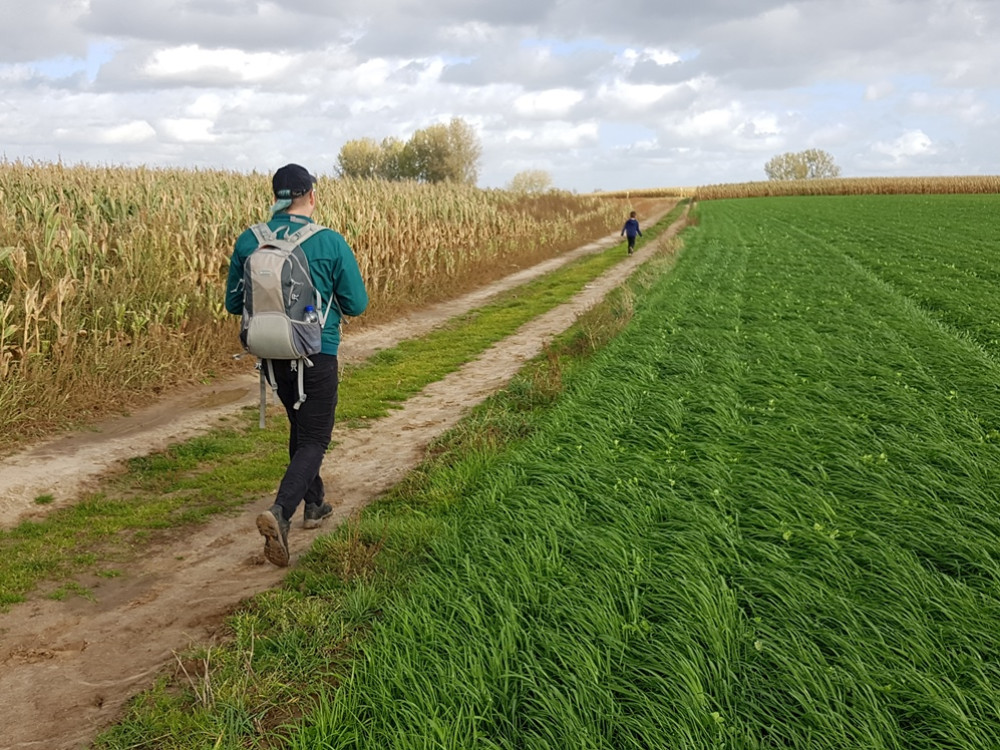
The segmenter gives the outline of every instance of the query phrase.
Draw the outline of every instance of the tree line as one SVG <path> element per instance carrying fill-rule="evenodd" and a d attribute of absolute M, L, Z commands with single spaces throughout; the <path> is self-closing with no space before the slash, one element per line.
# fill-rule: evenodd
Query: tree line
<path fill-rule="evenodd" d="M 337 174 L 343 178 L 379 178 L 391 181 L 412 180 L 431 183 L 450 182 L 475 185 L 478 178 L 479 162 L 482 150 L 478 136 L 473 128 L 461 118 L 454 118 L 447 124 L 437 124 L 418 130 L 406 141 L 393 137 L 387 137 L 380 141 L 370 138 L 355 139 L 344 144 L 339 153 L 336 166 Z"/>
<path fill-rule="evenodd" d="M 411 180 L 430 183 L 449 182 L 473 185 L 477 182 L 482 148 L 476 131 L 461 118 L 455 117 L 448 124 L 440 123 L 418 130 L 407 141 L 394 137 L 387 137 L 379 141 L 369 137 L 351 140 L 345 143 L 339 152 L 335 169 L 339 177 L 377 179 L 396 181 Z M 842 173 L 829 153 L 819 149 L 808 149 L 804 151 L 777 155 L 766 163 L 764 169 L 769 181 L 837 178 Z M 540 193 L 552 188 L 551 176 L 543 170 L 526 170 L 515 175 L 508 186 L 509 191 L 520 193 Z"/>

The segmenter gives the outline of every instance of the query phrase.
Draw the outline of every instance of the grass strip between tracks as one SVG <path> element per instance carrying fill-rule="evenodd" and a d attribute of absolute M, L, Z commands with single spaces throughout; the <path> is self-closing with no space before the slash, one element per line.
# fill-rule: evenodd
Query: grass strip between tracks
<path fill-rule="evenodd" d="M 287 424 L 279 407 L 273 407 L 266 431 L 257 430 L 252 409 L 227 420 L 226 426 L 158 453 L 130 460 L 124 473 L 107 479 L 103 488 L 69 507 L 54 510 L 39 521 L 27 521 L 10 530 L 0 530 L 0 610 L 21 601 L 40 585 L 46 596 L 58 599 L 74 595 L 89 596 L 87 577 L 117 577 L 129 559 L 182 526 L 203 522 L 215 514 L 234 511 L 274 489 L 287 463 Z M 422 338 L 405 341 L 355 367 L 345 368 L 338 408 L 338 429 L 359 426 L 388 412 L 429 384 L 460 368 L 494 343 L 514 333 L 519 326 L 570 299 L 588 283 L 624 259 L 623 242 L 607 250 L 582 258 L 500 296 L 496 301 L 455 318 Z M 683 202 L 645 233 L 651 243 L 683 212 Z M 52 500 L 44 494 L 35 500 L 42 505 Z"/>

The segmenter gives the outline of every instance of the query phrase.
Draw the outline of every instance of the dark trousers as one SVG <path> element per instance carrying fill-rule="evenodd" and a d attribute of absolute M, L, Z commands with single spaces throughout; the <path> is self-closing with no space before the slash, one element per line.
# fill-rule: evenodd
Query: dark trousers
<path fill-rule="evenodd" d="M 627 235 L 628 247 L 629 250 L 633 250 L 635 245 L 637 235 Z"/>
<path fill-rule="evenodd" d="M 299 397 L 298 374 L 291 369 L 291 362 L 274 360 L 273 363 L 278 396 L 284 407 L 290 424 L 289 443 L 289 464 L 279 487 L 275 502 L 282 508 L 285 519 L 291 519 L 302 499 L 309 505 L 323 504 L 324 488 L 320 472 L 325 453 L 331 441 L 338 395 L 338 359 L 336 355 L 318 354 L 310 356 L 313 366 L 305 368 L 303 389 L 307 397 L 297 410 L 293 408 Z"/>

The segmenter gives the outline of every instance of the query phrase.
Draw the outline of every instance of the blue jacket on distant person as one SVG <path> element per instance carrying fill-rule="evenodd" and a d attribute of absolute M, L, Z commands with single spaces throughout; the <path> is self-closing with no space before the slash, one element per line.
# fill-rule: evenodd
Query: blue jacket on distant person
<path fill-rule="evenodd" d="M 636 217 L 636 212 L 632 211 L 629 218 L 625 223 L 620 234 L 627 236 L 628 254 L 631 255 L 634 250 L 637 236 L 642 236 L 638 221 Z"/>
<path fill-rule="evenodd" d="M 633 211 L 631 215 L 622 228 L 621 235 L 633 239 L 637 236 L 643 236 L 635 213 Z"/>

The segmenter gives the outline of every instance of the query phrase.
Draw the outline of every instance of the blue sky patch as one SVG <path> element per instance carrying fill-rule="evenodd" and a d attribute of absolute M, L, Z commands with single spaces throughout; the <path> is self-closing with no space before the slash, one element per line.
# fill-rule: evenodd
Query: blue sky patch
<path fill-rule="evenodd" d="M 109 43 L 93 43 L 88 46 L 88 52 L 86 58 L 63 56 L 30 62 L 29 66 L 41 75 L 51 79 L 58 79 L 67 78 L 80 73 L 85 73 L 89 81 L 94 81 L 101 66 L 112 60 L 117 50 L 117 45 Z"/>

